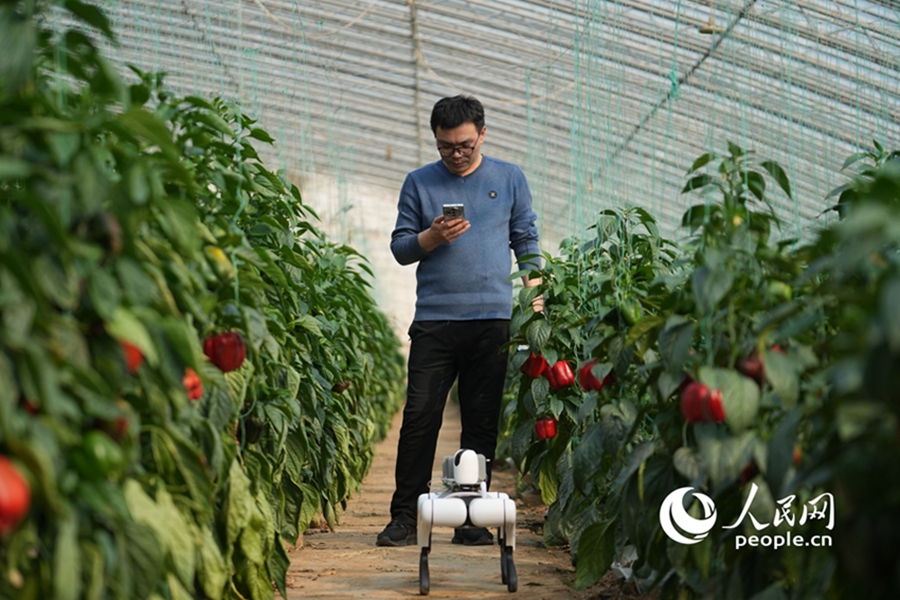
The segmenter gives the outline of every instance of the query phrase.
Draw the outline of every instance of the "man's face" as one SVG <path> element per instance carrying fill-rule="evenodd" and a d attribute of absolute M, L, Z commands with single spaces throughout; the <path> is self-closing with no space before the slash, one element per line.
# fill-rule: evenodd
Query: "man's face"
<path fill-rule="evenodd" d="M 435 132 L 436 143 L 444 164 L 452 173 L 463 176 L 468 174 L 475 170 L 480 163 L 480 146 L 484 139 L 485 131 L 484 127 L 478 132 L 474 123 L 466 122 L 459 126 L 451 129 L 445 129 L 438 127 Z"/>

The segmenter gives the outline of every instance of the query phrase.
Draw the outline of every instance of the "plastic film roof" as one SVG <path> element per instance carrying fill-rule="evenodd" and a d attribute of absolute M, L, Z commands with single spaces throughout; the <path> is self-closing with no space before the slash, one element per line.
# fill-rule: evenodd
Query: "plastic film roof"
<path fill-rule="evenodd" d="M 183 94 L 219 95 L 238 103 L 278 140 L 269 161 L 302 184 L 320 177 L 339 182 L 345 196 L 358 185 L 398 190 L 407 171 L 438 158 L 428 123 L 432 104 L 441 97 L 459 93 L 476 95 L 486 107 L 487 135 L 483 152 L 521 164 L 531 184 L 544 237 L 556 240 L 592 225 L 599 209 L 631 204 L 644 206 L 671 232 L 692 199 L 680 194 L 688 166 L 704 151 L 724 152 L 728 140 L 782 164 L 795 187 L 795 202 L 776 194 L 778 214 L 800 231 L 826 207 L 825 194 L 845 180 L 838 172 L 848 154 L 871 148 L 873 138 L 892 148 L 900 141 L 900 3 L 884 0 L 621 0 L 613 1 L 425 0 L 245 1 L 153 0 L 105 2 L 121 44 L 107 52 L 119 61 L 168 72 L 168 84 Z"/>

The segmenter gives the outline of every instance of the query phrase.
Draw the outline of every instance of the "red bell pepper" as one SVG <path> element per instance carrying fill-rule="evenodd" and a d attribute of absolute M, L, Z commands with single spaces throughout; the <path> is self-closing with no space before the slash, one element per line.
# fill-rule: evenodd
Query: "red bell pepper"
<path fill-rule="evenodd" d="M 237 332 L 225 332 L 212 336 L 204 340 L 204 353 L 210 360 L 215 365 L 221 370 L 226 373 L 237 369 L 242 365 L 246 357 L 246 347 L 242 337 Z"/>
<path fill-rule="evenodd" d="M 16 529 L 29 510 L 31 502 L 31 491 L 28 483 L 16 466 L 5 456 L 0 455 L 0 536 L 8 534 Z"/>
<path fill-rule="evenodd" d="M 124 352 L 126 365 L 130 374 L 136 374 L 140 367 L 144 359 L 144 357 L 140 349 L 135 345 L 121 339 L 119 342 Z"/>
<path fill-rule="evenodd" d="M 681 406 L 682 414 L 689 423 L 712 422 L 723 422 L 726 416 L 722 402 L 722 394 L 720 389 L 711 389 L 701 382 L 693 381 L 685 387 L 681 395 Z"/>
<path fill-rule="evenodd" d="M 554 417 L 541 418 L 535 422 L 535 429 L 539 439 L 544 440 L 555 437 L 557 432 L 557 421 Z"/>
<path fill-rule="evenodd" d="M 605 376 L 601 382 L 592 372 L 592 367 L 598 362 L 597 359 L 590 359 L 583 364 L 579 369 L 578 374 L 579 385 L 586 391 L 598 391 L 614 382 L 614 376 L 612 370 Z"/>
<path fill-rule="evenodd" d="M 530 378 L 535 379 L 543 374 L 548 367 L 548 364 L 545 358 L 541 355 L 536 355 L 532 352 L 530 355 L 522 365 L 520 371 Z"/>
<path fill-rule="evenodd" d="M 186 367 L 182 382 L 186 390 L 189 400 L 197 400 L 201 398 L 203 394 L 203 389 L 202 382 L 198 374 L 194 370 L 189 367 Z"/>
<path fill-rule="evenodd" d="M 553 366 L 545 371 L 545 375 L 552 389 L 558 390 L 572 386 L 575 380 L 575 376 L 570 364 L 566 360 L 561 360 L 556 362 Z"/>

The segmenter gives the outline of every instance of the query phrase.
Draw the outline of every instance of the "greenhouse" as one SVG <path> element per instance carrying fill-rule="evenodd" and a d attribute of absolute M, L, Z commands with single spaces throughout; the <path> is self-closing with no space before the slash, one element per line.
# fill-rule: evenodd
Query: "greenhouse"
<path fill-rule="evenodd" d="M 783 599 L 900 597 L 900 95 L 900 4 L 892 0 L 333 0 L 0 0 L 0 599 L 212 599 L 445 597 Z M 429 499 L 467 515 L 425 536 L 416 491 L 442 492 Z M 454 475 L 467 444 L 481 460 L 475 484 Z M 502 518 L 479 517 L 472 503 L 513 511 Z M 430 338 L 456 362 L 424 358 Z M 499 202 L 466 205 L 474 187 Z M 445 208 L 459 202 L 467 215 L 455 222 Z M 484 354 L 480 335 L 503 330 Z M 472 115 L 472 97 L 483 107 L 484 127 Z"/>

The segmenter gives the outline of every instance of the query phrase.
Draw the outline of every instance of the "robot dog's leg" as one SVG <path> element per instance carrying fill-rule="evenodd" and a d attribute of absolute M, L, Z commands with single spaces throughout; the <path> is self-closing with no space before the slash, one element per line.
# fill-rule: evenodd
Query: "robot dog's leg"
<path fill-rule="evenodd" d="M 428 564 L 428 556 L 431 545 L 431 532 L 434 525 L 455 527 L 465 524 L 467 517 L 467 508 L 465 502 L 459 498 L 447 498 L 434 494 L 421 494 L 418 501 L 418 518 L 417 541 L 420 548 L 419 576 L 420 582 L 420 595 L 427 595 L 430 590 L 430 578 Z"/>

